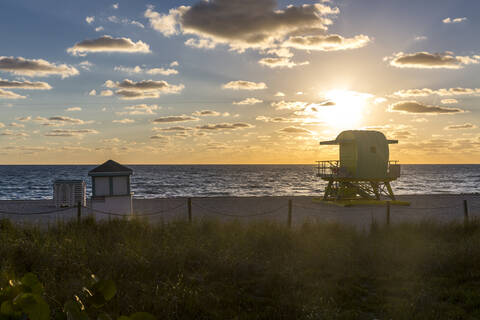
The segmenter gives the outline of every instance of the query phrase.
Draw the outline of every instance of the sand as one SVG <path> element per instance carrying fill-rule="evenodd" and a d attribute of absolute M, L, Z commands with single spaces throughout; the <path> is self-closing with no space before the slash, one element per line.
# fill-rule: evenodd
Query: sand
<path fill-rule="evenodd" d="M 288 217 L 288 200 L 292 199 L 292 225 L 297 226 L 306 221 L 330 222 L 351 225 L 361 229 L 367 229 L 373 220 L 382 225 L 386 222 L 386 207 L 369 206 L 341 207 L 329 204 L 312 202 L 313 197 L 209 197 L 207 198 L 192 198 L 191 202 L 192 214 L 192 219 L 217 219 L 222 221 L 237 220 L 246 222 L 265 219 L 282 223 L 287 223 Z M 469 218 L 473 219 L 480 215 L 480 195 L 413 195 L 409 196 L 398 196 L 399 200 L 409 201 L 411 205 L 407 207 L 399 206 L 392 206 L 390 213 L 390 224 L 396 224 L 406 222 L 419 222 L 425 220 L 430 220 L 445 223 L 454 221 L 463 222 L 464 216 L 463 200 L 467 200 L 469 213 Z M 8 218 L 19 224 L 34 224 L 44 226 L 52 225 L 59 221 L 68 221 L 77 219 L 77 208 L 72 208 L 59 212 L 45 213 L 58 210 L 53 204 L 53 200 L 37 200 L 33 201 L 23 200 L 15 201 L 0 201 L 0 212 L 9 212 L 18 214 L 10 214 L 0 213 L 0 217 Z M 188 198 L 159 198 L 157 199 L 134 199 L 133 207 L 136 214 L 153 223 L 161 223 L 188 219 Z M 88 209 L 82 208 L 82 217 L 93 215 L 98 220 L 102 220 L 117 217 L 98 213 L 93 213 Z"/>

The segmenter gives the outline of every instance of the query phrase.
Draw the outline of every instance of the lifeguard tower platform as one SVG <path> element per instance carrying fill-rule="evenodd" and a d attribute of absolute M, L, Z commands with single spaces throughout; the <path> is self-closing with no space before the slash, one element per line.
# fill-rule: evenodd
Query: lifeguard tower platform
<path fill-rule="evenodd" d="M 344 206 L 359 204 L 374 205 L 385 204 L 388 200 L 391 204 L 402 205 L 409 205 L 409 202 L 397 201 L 390 183 L 400 177 L 400 166 L 396 160 L 389 160 L 389 144 L 397 144 L 399 140 L 387 140 L 384 134 L 378 131 L 356 130 L 348 130 L 340 133 L 334 141 L 321 141 L 319 145 L 339 145 L 339 160 L 317 161 L 317 176 L 328 182 L 322 200 Z"/>

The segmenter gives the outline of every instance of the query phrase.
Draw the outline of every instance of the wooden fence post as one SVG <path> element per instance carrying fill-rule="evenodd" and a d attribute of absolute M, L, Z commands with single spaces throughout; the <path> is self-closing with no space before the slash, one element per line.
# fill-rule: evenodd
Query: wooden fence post
<path fill-rule="evenodd" d="M 468 204 L 466 198 L 464 201 L 463 199 L 464 215 L 464 223 L 467 224 L 468 224 L 469 220 Z"/>
<path fill-rule="evenodd" d="M 81 221 L 81 204 L 80 200 L 77 204 L 77 223 L 80 223 Z"/>
<path fill-rule="evenodd" d="M 192 203 L 191 198 L 188 198 L 188 203 L 187 201 L 188 209 L 188 221 L 191 225 L 192 221 Z"/>
<path fill-rule="evenodd" d="M 386 206 L 386 225 L 389 226 L 390 226 L 390 201 L 387 201 Z"/>
<path fill-rule="evenodd" d="M 287 224 L 289 228 L 291 227 L 292 223 L 292 201 L 290 198 L 288 201 L 288 217 Z"/>

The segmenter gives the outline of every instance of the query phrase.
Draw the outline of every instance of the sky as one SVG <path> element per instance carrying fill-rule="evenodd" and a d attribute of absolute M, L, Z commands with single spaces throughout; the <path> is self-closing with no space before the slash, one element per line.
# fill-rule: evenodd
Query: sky
<path fill-rule="evenodd" d="M 154 1 L 132 0 L 105 1 L 1 0 L 0 8 L 0 164 L 95 164 L 110 159 L 129 164 L 306 164 L 338 158 L 338 146 L 319 146 L 320 141 L 334 139 L 343 129 L 380 130 L 390 139 L 399 139 L 399 144 L 390 146 L 390 158 L 406 163 L 480 163 L 480 132 L 479 127 L 480 75 L 480 2 L 444 0 L 415 1 L 355 0 L 305 1 L 247 0 Z"/>

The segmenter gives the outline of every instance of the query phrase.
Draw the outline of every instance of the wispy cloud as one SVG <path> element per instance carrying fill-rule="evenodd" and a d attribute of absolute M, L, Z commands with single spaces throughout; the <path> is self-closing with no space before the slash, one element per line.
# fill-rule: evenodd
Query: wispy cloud
<path fill-rule="evenodd" d="M 196 127 L 197 129 L 202 130 L 216 131 L 219 130 L 233 130 L 242 129 L 253 128 L 254 126 L 248 123 L 219 123 L 215 124 L 208 124 Z"/>
<path fill-rule="evenodd" d="M 15 93 L 7 90 L 0 89 L 0 99 L 25 99 L 26 97 Z"/>
<path fill-rule="evenodd" d="M 81 137 L 88 134 L 96 134 L 100 133 L 96 130 L 90 129 L 70 130 L 72 129 L 54 129 L 44 134 L 45 136 L 58 137 Z"/>
<path fill-rule="evenodd" d="M 468 56 L 455 56 L 452 52 L 438 53 L 421 52 L 411 53 L 407 53 L 399 52 L 390 57 L 385 57 L 383 61 L 389 61 L 390 65 L 395 67 L 402 68 L 436 69 L 460 69 L 469 64 L 476 64 L 480 63 L 480 55 Z"/>
<path fill-rule="evenodd" d="M 165 75 L 165 76 L 178 74 L 178 71 L 175 69 L 158 67 L 160 68 L 143 68 L 139 66 L 132 67 L 116 66 L 113 70 L 132 74 L 141 74 L 141 73 L 153 75 Z"/>
<path fill-rule="evenodd" d="M 196 111 L 191 114 L 194 116 L 219 116 L 222 114 L 218 112 L 213 110 L 202 110 L 200 111 Z"/>
<path fill-rule="evenodd" d="M 477 128 L 477 126 L 471 123 L 463 123 L 465 124 L 454 125 L 450 125 L 446 127 L 445 126 L 445 130 L 454 130 L 469 129 L 473 129 Z"/>
<path fill-rule="evenodd" d="M 175 85 L 170 84 L 163 80 L 158 81 L 154 80 L 144 80 L 136 82 L 125 78 L 122 82 L 116 82 L 109 80 L 106 81 L 104 85 L 109 88 L 117 88 L 116 94 L 122 97 L 120 99 L 137 99 L 158 98 L 162 94 L 175 94 L 181 92 L 185 86 L 183 84 Z"/>
<path fill-rule="evenodd" d="M 445 24 L 454 24 L 463 22 L 467 21 L 467 19 L 466 17 L 452 18 L 448 17 L 444 19 L 441 21 Z"/>
<path fill-rule="evenodd" d="M 63 78 L 77 75 L 80 73 L 75 67 L 64 64 L 54 64 L 42 59 L 28 59 L 21 57 L 12 57 L 0 56 L 0 70 L 9 72 L 18 75 L 26 76 L 31 77 L 40 77 L 54 75 L 59 75 Z"/>
<path fill-rule="evenodd" d="M 235 102 L 233 102 L 233 104 L 238 105 L 252 105 L 260 103 L 264 102 L 263 101 L 263 100 L 252 97 L 251 98 L 247 98 L 243 100 Z"/>
<path fill-rule="evenodd" d="M 0 77 L 0 88 L 15 89 L 19 89 L 40 90 L 49 90 L 53 88 L 47 83 L 45 82 L 41 82 L 19 81 L 13 81 L 2 79 Z"/>
<path fill-rule="evenodd" d="M 67 52 L 76 55 L 86 55 L 87 53 L 104 52 L 136 53 L 151 53 L 149 45 L 144 42 L 140 40 L 136 42 L 133 41 L 129 38 L 114 38 L 108 35 L 106 35 L 99 38 L 90 40 L 85 40 L 77 43 L 72 47 L 67 49 Z"/>
<path fill-rule="evenodd" d="M 424 104 L 420 102 L 414 101 L 402 101 L 393 104 L 389 107 L 388 111 L 393 112 L 398 112 L 416 114 L 433 114 L 431 115 L 440 114 L 450 114 L 461 113 L 466 112 L 459 108 L 454 108 L 442 106 L 433 106 Z"/>
<path fill-rule="evenodd" d="M 267 85 L 263 82 L 257 82 L 259 83 L 248 81 L 242 80 L 239 80 L 235 81 L 231 81 L 227 83 L 222 86 L 223 89 L 242 90 L 262 90 L 267 88 Z"/>
<path fill-rule="evenodd" d="M 154 123 L 165 123 L 184 122 L 195 121 L 199 121 L 200 119 L 195 117 L 184 115 L 180 115 L 182 116 L 165 116 L 157 118 L 152 121 Z"/>

